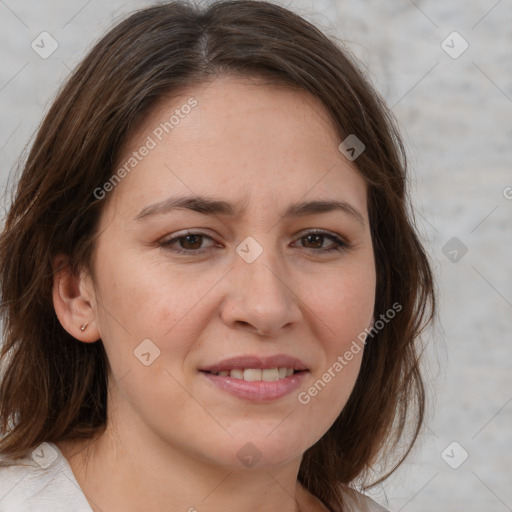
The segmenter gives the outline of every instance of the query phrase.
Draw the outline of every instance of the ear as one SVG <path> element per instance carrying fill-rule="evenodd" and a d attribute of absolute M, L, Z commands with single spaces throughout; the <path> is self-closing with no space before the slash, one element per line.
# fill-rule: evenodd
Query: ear
<path fill-rule="evenodd" d="M 54 308 L 57 316 L 64 329 L 71 335 L 82 342 L 89 343 L 97 341 L 101 336 L 97 328 L 93 306 L 93 299 L 92 292 L 88 290 L 86 284 L 92 284 L 89 277 L 82 272 L 78 276 L 73 273 L 65 255 L 59 255 L 54 258 L 54 276 L 52 293 Z M 81 330 L 81 326 L 88 324 L 84 330 Z M 85 282 L 89 279 L 89 283 Z"/>

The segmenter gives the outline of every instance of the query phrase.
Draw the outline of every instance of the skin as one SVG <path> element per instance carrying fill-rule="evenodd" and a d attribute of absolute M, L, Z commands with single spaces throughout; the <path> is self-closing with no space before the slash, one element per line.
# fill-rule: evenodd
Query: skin
<path fill-rule="evenodd" d="M 106 432 L 95 440 L 58 443 L 94 511 L 182 510 L 208 512 L 230 510 L 295 512 L 327 510 L 296 481 L 303 453 L 327 431 L 346 404 L 360 369 L 362 350 L 305 406 L 296 397 L 320 378 L 372 322 L 376 280 L 375 265 L 368 219 L 365 182 L 337 148 L 341 141 L 321 104 L 309 94 L 244 78 L 222 76 L 177 98 L 163 100 L 131 137 L 119 165 L 141 146 L 154 129 L 192 96 L 199 104 L 110 192 L 103 211 L 92 264 L 93 276 L 85 271 L 74 277 L 67 267 L 55 274 L 53 297 L 56 314 L 65 329 L 83 343 L 103 341 L 112 370 Z M 271 355 L 280 353 L 299 357 L 310 369 L 301 388 L 268 404 L 250 402 L 229 395 L 211 384 L 197 369 L 231 356 L 244 354 Z M 212 195 L 235 205 L 246 198 L 246 211 L 237 216 L 207 215 L 182 209 L 134 220 L 141 209 L 170 197 L 171 195 Z M 292 218 L 281 217 L 290 203 L 322 199 L 347 201 L 363 219 L 340 210 Z M 321 249 L 333 247 L 332 238 L 304 238 L 304 231 L 326 230 L 347 240 L 350 248 L 322 254 Z M 264 251 L 250 264 L 235 252 L 238 245 L 251 235 Z M 150 339 L 161 352 L 147 367 L 133 353 L 144 339 Z M 236 455 L 250 441 L 262 456 L 255 466 L 246 468 Z M 180 235 L 187 229 L 207 235 L 202 238 L 161 246 L 161 242 Z M 188 255 L 179 255 L 171 249 L 190 250 Z"/>

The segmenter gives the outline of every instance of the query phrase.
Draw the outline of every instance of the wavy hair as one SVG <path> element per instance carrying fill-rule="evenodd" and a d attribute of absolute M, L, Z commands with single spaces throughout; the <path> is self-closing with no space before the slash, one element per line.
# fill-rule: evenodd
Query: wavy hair
<path fill-rule="evenodd" d="M 0 236 L 1 317 L 3 324 L 0 391 L 0 455 L 12 462 L 25 456 L 40 443 L 92 437 L 105 429 L 109 367 L 102 341 L 81 344 L 61 327 L 52 303 L 53 259 L 59 253 L 66 254 L 73 269 L 90 268 L 100 212 L 106 205 L 92 193 L 109 179 L 125 142 L 160 99 L 225 74 L 263 78 L 271 82 L 306 91 L 321 102 L 334 123 L 340 142 L 353 133 L 365 144 L 365 150 L 353 163 L 367 185 L 369 218 L 377 273 L 374 318 L 398 303 L 403 309 L 374 336 L 364 350 L 360 372 L 347 404 L 325 435 L 304 453 L 298 477 L 303 486 L 334 510 L 343 505 L 343 487 L 368 475 L 382 462 L 387 472 L 376 482 L 381 482 L 404 460 L 417 438 L 425 415 L 425 391 L 420 369 L 421 333 L 434 317 L 436 294 L 430 263 L 417 234 L 408 192 L 406 154 L 394 117 L 341 40 L 328 35 L 292 11 L 265 1 L 232 0 L 218 1 L 201 8 L 188 2 L 175 1 L 136 11 L 109 31 L 90 51 L 66 81 L 41 124 L 26 160 Z"/>

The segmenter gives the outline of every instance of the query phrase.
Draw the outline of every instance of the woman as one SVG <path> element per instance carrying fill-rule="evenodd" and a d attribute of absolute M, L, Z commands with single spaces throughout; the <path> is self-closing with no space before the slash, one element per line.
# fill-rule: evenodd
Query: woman
<path fill-rule="evenodd" d="M 58 96 L 40 128 L 24 169 L 0 241 L 4 335 L 1 388 L 1 511 L 56 510 L 92 511 L 189 510 L 371 511 L 384 509 L 355 489 L 374 477 L 375 465 L 387 462 L 393 471 L 411 449 L 422 424 L 425 398 L 419 366 L 419 334 L 432 318 L 435 302 L 431 270 L 408 211 L 405 153 L 397 130 L 387 108 L 344 49 L 303 19 L 284 8 L 260 1 L 227 1 L 201 9 L 179 1 L 137 11 L 105 35 L 80 64 Z M 409 433 L 405 454 L 396 450 Z"/>

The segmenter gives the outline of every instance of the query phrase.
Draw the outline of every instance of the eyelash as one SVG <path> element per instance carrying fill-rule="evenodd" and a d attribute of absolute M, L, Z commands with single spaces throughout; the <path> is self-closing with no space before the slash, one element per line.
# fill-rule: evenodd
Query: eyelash
<path fill-rule="evenodd" d="M 298 239 L 298 240 L 306 237 L 310 235 L 320 235 L 331 240 L 335 243 L 332 247 L 325 249 L 317 249 L 305 248 L 312 251 L 324 254 L 332 253 L 336 251 L 341 252 L 351 247 L 349 244 L 339 237 L 323 230 L 314 230 L 302 234 Z M 205 237 L 213 240 L 210 236 L 203 233 L 190 231 L 183 234 L 177 237 L 162 241 L 159 245 L 164 248 L 180 254 L 184 254 L 188 255 L 195 254 L 202 254 L 208 250 L 208 249 L 189 250 L 176 248 L 169 248 L 172 244 L 183 239 L 190 235 Z"/>

